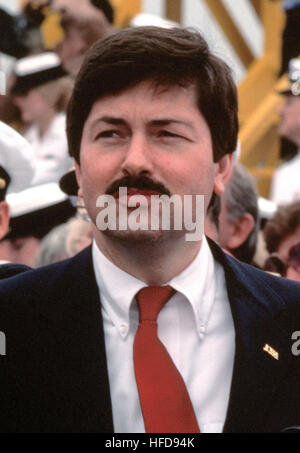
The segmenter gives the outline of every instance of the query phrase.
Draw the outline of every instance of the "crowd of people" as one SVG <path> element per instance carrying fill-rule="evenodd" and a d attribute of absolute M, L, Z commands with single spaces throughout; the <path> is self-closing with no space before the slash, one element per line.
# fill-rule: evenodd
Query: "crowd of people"
<path fill-rule="evenodd" d="M 289 82 L 282 94 L 285 100 L 280 112 L 279 136 L 295 143 L 298 153 L 274 171 L 269 200 L 259 196 L 254 178 L 239 161 L 237 94 L 229 67 L 211 52 L 200 33 L 189 31 L 166 21 L 148 28 L 135 23 L 122 31 L 114 28 L 114 11 L 109 1 L 56 0 L 38 2 L 60 12 L 63 40 L 51 51 L 35 51 L 17 59 L 10 77 L 6 102 L 10 121 L 0 121 L 0 300 L 4 301 L 0 327 L 9 340 L 1 395 L 0 431 L 11 432 L 231 432 L 291 432 L 300 424 L 299 369 L 294 356 L 287 360 L 291 334 L 299 328 L 300 302 L 300 216 L 300 58 L 291 54 L 288 70 Z M 117 193 L 120 187 L 127 187 L 126 207 L 135 196 L 178 195 L 185 204 L 185 195 L 204 195 L 204 235 L 200 241 L 190 242 L 183 239 L 185 231 L 175 229 L 171 210 L 171 230 L 116 228 L 98 229 L 99 194 L 123 202 Z M 144 318 L 154 324 L 159 313 L 159 338 L 144 325 Z M 149 305 L 156 305 L 156 314 L 152 314 Z M 121 204 L 116 217 L 121 218 Z"/>

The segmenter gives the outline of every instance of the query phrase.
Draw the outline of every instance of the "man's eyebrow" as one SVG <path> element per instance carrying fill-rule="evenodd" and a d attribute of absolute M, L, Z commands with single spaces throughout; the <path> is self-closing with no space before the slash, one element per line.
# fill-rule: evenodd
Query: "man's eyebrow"
<path fill-rule="evenodd" d="M 161 118 L 163 119 L 159 119 L 151 120 L 149 123 L 150 126 L 166 126 L 170 125 L 175 124 L 186 126 L 190 128 L 193 128 L 192 124 L 190 122 L 183 120 L 172 118 Z"/>
<path fill-rule="evenodd" d="M 128 123 L 122 118 L 115 117 L 109 116 L 102 116 L 92 121 L 91 126 L 92 127 L 102 122 L 115 125 L 125 125 Z"/>
<path fill-rule="evenodd" d="M 148 125 L 151 127 L 162 127 L 174 124 L 182 125 L 187 127 L 193 129 L 193 125 L 188 121 L 172 118 L 160 118 L 158 119 L 154 119 L 149 121 Z M 103 122 L 109 124 L 118 126 L 119 125 L 123 125 L 127 126 L 129 123 L 123 118 L 105 115 L 96 119 L 91 123 L 91 127 L 97 126 L 98 124 Z"/>

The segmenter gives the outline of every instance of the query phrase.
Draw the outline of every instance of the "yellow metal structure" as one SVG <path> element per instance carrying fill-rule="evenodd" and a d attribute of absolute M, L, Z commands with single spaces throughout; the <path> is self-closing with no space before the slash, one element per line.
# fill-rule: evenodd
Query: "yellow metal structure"
<path fill-rule="evenodd" d="M 279 139 L 277 131 L 278 123 L 278 110 L 283 100 L 276 92 L 276 86 L 280 64 L 281 35 L 284 23 L 284 15 L 282 11 L 280 2 L 273 2 L 269 0 L 250 0 L 263 25 L 265 42 L 264 53 L 260 59 L 255 60 L 248 46 L 237 27 L 224 6 L 221 0 L 204 0 L 215 17 L 238 56 L 247 69 L 247 75 L 238 87 L 239 95 L 239 117 L 240 125 L 241 161 L 256 178 L 259 192 L 263 196 L 268 197 L 272 175 L 279 162 Z"/>
<path fill-rule="evenodd" d="M 264 55 L 250 66 L 246 77 L 239 87 L 239 100 L 240 138 L 242 151 L 241 161 L 256 178 L 259 192 L 263 196 L 268 197 L 272 177 L 274 170 L 280 163 L 279 153 L 278 120 L 278 110 L 284 99 L 277 94 L 278 84 L 278 74 L 280 66 L 281 36 L 284 23 L 284 15 L 281 9 L 280 2 L 272 2 L 268 0 L 260 0 L 261 19 L 265 29 L 265 50 Z"/>
<path fill-rule="evenodd" d="M 56 12 L 49 10 L 47 12 L 46 18 L 41 25 L 40 29 L 43 37 L 43 42 L 46 49 L 52 49 L 63 40 L 64 36 L 64 32 L 60 25 L 60 15 Z"/>
<path fill-rule="evenodd" d="M 254 61 L 254 57 L 252 53 L 239 30 L 235 24 L 229 13 L 223 5 L 222 1 L 218 0 L 205 0 L 207 5 L 215 17 L 235 51 L 242 62 L 247 67 Z"/>
<path fill-rule="evenodd" d="M 166 0 L 166 17 L 171 20 L 178 23 L 181 23 L 182 5 L 182 1 L 180 0 Z"/>
<path fill-rule="evenodd" d="M 123 28 L 127 26 L 132 18 L 137 14 L 141 12 L 141 4 L 142 0 L 110 0 L 113 6 L 115 11 L 115 26 L 118 28 Z"/>

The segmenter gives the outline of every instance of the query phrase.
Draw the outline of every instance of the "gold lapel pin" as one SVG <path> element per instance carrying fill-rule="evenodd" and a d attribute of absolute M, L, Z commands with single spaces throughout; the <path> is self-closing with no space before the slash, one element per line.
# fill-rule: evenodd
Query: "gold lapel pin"
<path fill-rule="evenodd" d="M 273 348 L 269 345 L 267 344 L 265 344 L 263 348 L 263 350 L 273 357 L 274 359 L 279 360 L 279 353 Z"/>

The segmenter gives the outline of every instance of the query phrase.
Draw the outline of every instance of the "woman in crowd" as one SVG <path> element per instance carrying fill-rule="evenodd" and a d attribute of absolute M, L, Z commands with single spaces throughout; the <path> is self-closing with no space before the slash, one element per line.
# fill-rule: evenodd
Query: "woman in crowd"
<path fill-rule="evenodd" d="M 26 57 L 18 61 L 15 68 L 16 81 L 12 91 L 14 102 L 20 110 L 23 122 L 30 125 L 23 135 L 32 146 L 34 153 L 33 157 L 36 170 L 32 183 L 34 185 L 55 182 L 72 166 L 72 160 L 68 154 L 65 130 L 65 111 L 72 87 L 72 80 L 64 74 L 58 55 L 49 52 Z"/>

